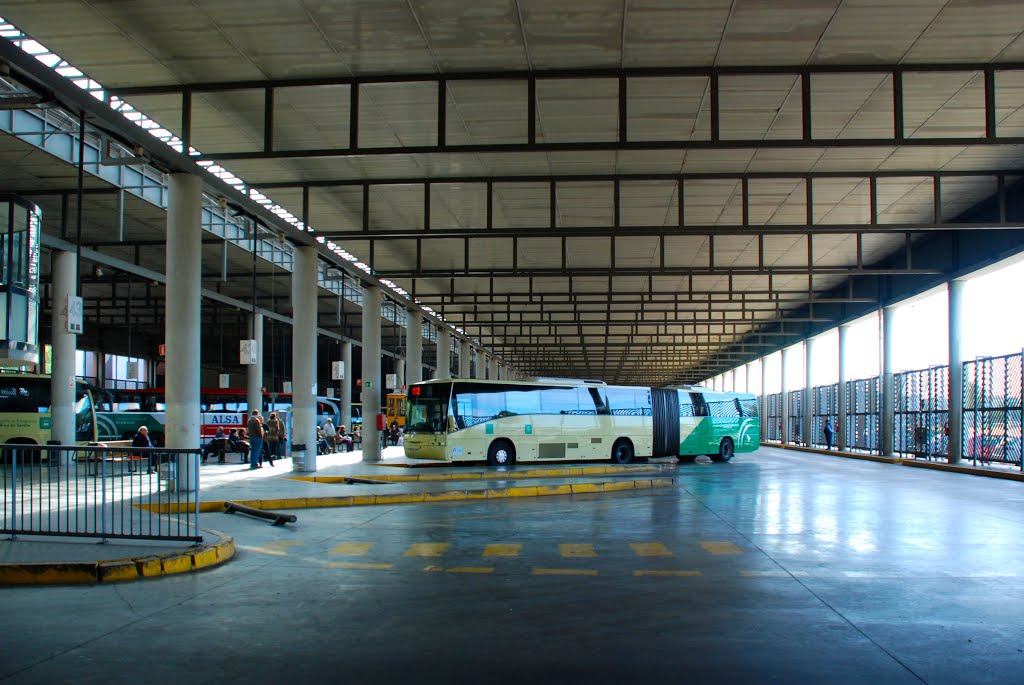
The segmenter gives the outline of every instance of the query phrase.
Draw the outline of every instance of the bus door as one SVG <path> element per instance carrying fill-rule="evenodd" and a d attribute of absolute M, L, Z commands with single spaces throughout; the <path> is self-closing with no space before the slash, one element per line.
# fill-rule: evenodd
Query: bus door
<path fill-rule="evenodd" d="M 678 390 L 672 389 L 666 389 L 652 388 L 653 438 L 653 457 L 675 456 L 679 455 L 680 439 L 680 419 Z"/>

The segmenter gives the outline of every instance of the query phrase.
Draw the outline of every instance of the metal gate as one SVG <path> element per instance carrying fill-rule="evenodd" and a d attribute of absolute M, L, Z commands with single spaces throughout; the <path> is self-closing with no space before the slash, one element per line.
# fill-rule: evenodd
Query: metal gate
<path fill-rule="evenodd" d="M 918 458 L 946 457 L 948 437 L 948 366 L 937 366 L 926 369 L 903 372 L 894 376 L 894 446 L 897 453 Z"/>
<path fill-rule="evenodd" d="M 1022 466 L 1021 452 L 1022 434 L 1022 385 L 1024 381 L 1022 365 L 1022 355 L 1018 353 L 999 357 L 979 359 L 964 363 L 963 431 L 962 456 L 976 463 L 1002 462 Z"/>
<path fill-rule="evenodd" d="M 881 378 L 877 376 L 871 378 L 847 381 L 847 412 L 846 421 L 847 449 L 861 450 L 876 454 L 881 454 L 880 418 L 881 412 Z"/>
<path fill-rule="evenodd" d="M 781 442 L 782 402 L 782 396 L 780 392 L 767 395 L 766 424 L 766 440 L 776 442 Z"/>
<path fill-rule="evenodd" d="M 795 390 L 789 392 L 789 440 L 790 444 L 802 444 L 802 431 L 804 411 L 804 390 Z"/>

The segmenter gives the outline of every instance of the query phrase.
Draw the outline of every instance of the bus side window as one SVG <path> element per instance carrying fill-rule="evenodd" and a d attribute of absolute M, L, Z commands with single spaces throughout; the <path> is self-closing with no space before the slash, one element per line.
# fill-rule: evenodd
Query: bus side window
<path fill-rule="evenodd" d="M 693 407 L 693 416 L 708 416 L 709 414 L 707 405 L 703 396 L 701 393 L 689 393 Z"/>
<path fill-rule="evenodd" d="M 599 415 L 609 415 L 610 412 L 606 396 L 601 392 L 602 388 L 590 387 L 588 390 L 596 409 L 596 413 Z"/>
<path fill-rule="evenodd" d="M 679 412 L 681 417 L 691 417 L 695 416 L 695 407 L 690 393 L 684 391 L 679 393 Z"/>

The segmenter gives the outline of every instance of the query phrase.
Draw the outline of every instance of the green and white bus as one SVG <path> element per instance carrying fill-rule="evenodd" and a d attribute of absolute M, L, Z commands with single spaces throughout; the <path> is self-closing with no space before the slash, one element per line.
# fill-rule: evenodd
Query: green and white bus
<path fill-rule="evenodd" d="M 47 375 L 20 372 L 0 374 L 0 444 L 15 445 L 46 445 L 51 438 L 51 377 Z M 98 438 L 94 402 L 92 389 L 82 380 L 76 380 L 74 405 L 76 442 L 82 445 L 95 443 Z"/>
<path fill-rule="evenodd" d="M 488 461 L 492 466 L 539 460 L 608 460 L 624 464 L 638 457 L 676 456 L 680 462 L 690 462 L 704 453 L 717 462 L 728 462 L 735 452 L 754 452 L 760 444 L 760 429 L 757 398 L 753 394 L 714 391 L 698 387 L 651 388 L 608 385 L 602 382 L 561 379 L 539 379 L 531 381 L 494 381 L 456 379 L 426 381 L 409 387 L 404 442 L 406 457 L 453 461 Z"/>

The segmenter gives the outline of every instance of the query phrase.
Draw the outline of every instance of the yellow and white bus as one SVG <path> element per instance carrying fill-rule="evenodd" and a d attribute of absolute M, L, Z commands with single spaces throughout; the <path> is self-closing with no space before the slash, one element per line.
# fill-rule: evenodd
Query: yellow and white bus
<path fill-rule="evenodd" d="M 616 463 L 628 463 L 636 457 L 676 456 L 681 462 L 691 462 L 702 453 L 718 462 L 728 462 L 735 452 L 754 452 L 760 444 L 760 431 L 757 396 L 745 393 L 718 392 L 698 387 L 657 388 L 608 385 L 602 382 L 561 379 L 542 379 L 531 381 L 495 381 L 454 379 L 426 381 L 412 385 L 408 391 L 404 445 L 407 457 L 453 461 L 488 461 L 492 466 L 539 460 L 611 460 Z"/>
<path fill-rule="evenodd" d="M 25 373 L 0 373 L 0 444 L 33 445 L 46 445 L 51 438 L 51 379 L 49 375 Z M 75 412 L 76 442 L 80 444 L 96 443 L 97 439 L 97 426 L 93 395 L 88 385 L 79 379 L 76 383 L 74 408 Z"/>

